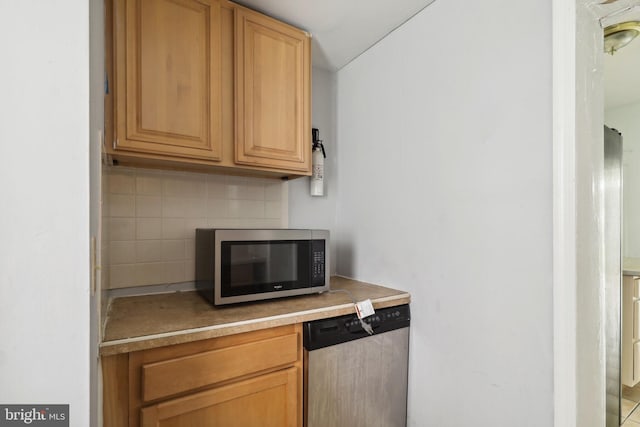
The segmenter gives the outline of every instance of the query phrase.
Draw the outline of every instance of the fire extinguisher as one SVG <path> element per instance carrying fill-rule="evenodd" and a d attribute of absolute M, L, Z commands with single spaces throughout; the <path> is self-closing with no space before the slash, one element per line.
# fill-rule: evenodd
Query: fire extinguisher
<path fill-rule="evenodd" d="M 324 177 L 324 160 L 326 157 L 324 146 L 322 142 L 319 138 L 319 130 L 316 128 L 312 128 L 312 175 L 310 178 L 310 192 L 311 196 L 324 196 L 324 187 L 323 183 Z"/>

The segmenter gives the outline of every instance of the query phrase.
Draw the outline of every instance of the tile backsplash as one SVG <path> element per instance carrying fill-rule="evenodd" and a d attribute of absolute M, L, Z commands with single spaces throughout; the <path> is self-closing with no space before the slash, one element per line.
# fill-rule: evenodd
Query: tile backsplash
<path fill-rule="evenodd" d="M 195 269 L 195 229 L 199 227 L 224 228 L 282 228 L 287 226 L 287 184 L 278 180 L 131 168 L 113 167 L 104 170 L 103 205 L 103 249 L 107 252 L 103 260 L 105 272 L 103 285 L 108 289 L 193 281 Z"/>

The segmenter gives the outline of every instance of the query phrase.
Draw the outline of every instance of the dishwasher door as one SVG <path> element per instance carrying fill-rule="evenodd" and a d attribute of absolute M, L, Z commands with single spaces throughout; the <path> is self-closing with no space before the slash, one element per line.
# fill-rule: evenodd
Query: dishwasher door
<path fill-rule="evenodd" d="M 319 321 L 318 329 L 326 345 L 328 336 L 332 334 L 339 343 L 305 351 L 305 419 L 307 427 L 406 427 L 409 336 L 409 315 L 408 306 L 378 310 L 368 321 L 377 332 L 370 336 L 362 331 L 356 316 L 344 316 L 330 320 L 335 324 Z M 356 337 L 343 343 L 349 330 Z M 392 316 L 402 311 L 402 319 Z"/>

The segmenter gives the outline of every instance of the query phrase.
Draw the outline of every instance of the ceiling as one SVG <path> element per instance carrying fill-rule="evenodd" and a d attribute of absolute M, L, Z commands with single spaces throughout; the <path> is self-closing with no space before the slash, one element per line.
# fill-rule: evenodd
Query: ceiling
<path fill-rule="evenodd" d="M 314 66 L 334 71 L 340 69 L 356 57 L 435 0 L 403 0 L 399 1 L 379 0 L 240 0 L 239 3 L 312 33 L 312 54 Z"/>
<path fill-rule="evenodd" d="M 341 68 L 435 0 L 403 0 L 399 1 L 375 0 L 240 0 L 239 3 L 306 30 L 312 34 L 312 54 L 314 66 L 333 71 Z M 614 108 L 640 101 L 640 39 L 634 41 L 614 55 L 604 54 L 605 108 Z M 606 17 L 601 21 L 605 26 L 628 20 L 640 20 L 640 0 L 597 0 L 600 4 L 593 5 L 599 15 Z"/>

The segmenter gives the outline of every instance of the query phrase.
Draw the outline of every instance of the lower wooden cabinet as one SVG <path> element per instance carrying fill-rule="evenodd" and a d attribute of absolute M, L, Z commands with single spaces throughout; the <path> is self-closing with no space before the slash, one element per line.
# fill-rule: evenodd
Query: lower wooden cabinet
<path fill-rule="evenodd" d="M 116 355 L 103 357 L 104 409 L 104 427 L 161 427 L 201 426 L 250 427 L 254 426 L 273 427 L 293 427 L 302 425 L 302 348 L 301 325 L 291 325 L 258 331 Z"/>
<path fill-rule="evenodd" d="M 141 410 L 142 427 L 185 427 L 190 426 L 213 427 L 219 426 L 232 427 L 251 427 L 255 426 L 268 427 L 297 427 L 297 368 L 292 367 L 287 369 L 237 382 L 225 386 L 156 404 Z"/>

